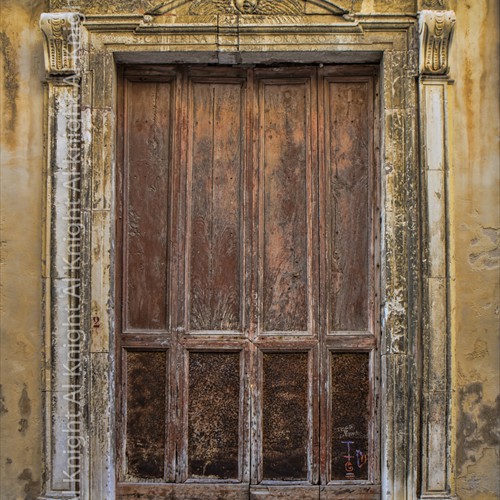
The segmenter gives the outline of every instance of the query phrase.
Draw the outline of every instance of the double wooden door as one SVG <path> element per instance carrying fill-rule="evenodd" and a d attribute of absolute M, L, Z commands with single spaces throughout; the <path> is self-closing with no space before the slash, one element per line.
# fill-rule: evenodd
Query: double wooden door
<path fill-rule="evenodd" d="M 245 498 L 251 495 L 285 495 L 291 498 L 315 498 L 351 494 L 349 498 L 378 496 L 378 454 L 376 417 L 377 385 L 377 197 L 374 124 L 377 77 L 372 67 L 259 67 L 151 66 L 124 68 L 120 86 L 117 182 L 117 402 L 117 492 L 123 498 Z"/>

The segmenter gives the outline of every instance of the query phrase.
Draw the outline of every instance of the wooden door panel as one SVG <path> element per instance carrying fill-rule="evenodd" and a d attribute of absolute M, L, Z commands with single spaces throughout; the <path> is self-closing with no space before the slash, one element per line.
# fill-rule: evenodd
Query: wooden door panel
<path fill-rule="evenodd" d="M 262 480 L 295 481 L 307 481 L 309 477 L 309 466 L 310 406 L 309 353 L 305 352 L 296 353 L 286 352 L 263 352 L 262 357 L 262 465 Z"/>
<path fill-rule="evenodd" d="M 326 201 L 329 254 L 328 306 L 329 320 L 328 331 L 365 331 L 369 330 L 370 270 L 370 247 L 369 186 L 371 169 L 372 125 L 369 120 L 370 114 L 371 81 L 351 81 L 326 79 L 324 104 L 325 114 L 325 151 L 326 155 L 327 193 Z"/>
<path fill-rule="evenodd" d="M 261 263 L 260 284 L 261 312 L 260 331 L 265 332 L 307 332 L 309 328 L 310 293 L 310 244 L 308 215 L 311 195 L 309 151 L 310 119 L 310 79 L 261 79 L 259 87 L 259 131 L 260 137 L 258 170 L 260 174 L 260 255 Z"/>
<path fill-rule="evenodd" d="M 241 352 L 189 352 L 189 361 L 188 382 L 189 386 L 188 401 L 188 472 L 189 478 L 236 479 L 240 477 L 239 465 L 240 449 L 240 420 Z"/>
<path fill-rule="evenodd" d="M 371 418 L 370 413 L 370 352 L 330 352 L 331 422 L 332 435 L 331 444 L 331 479 L 335 481 L 350 480 L 368 480 L 370 466 L 369 427 Z"/>
<path fill-rule="evenodd" d="M 373 160 L 373 77 L 369 74 L 339 75 L 338 67 L 167 67 L 149 68 L 142 78 L 139 68 L 126 74 L 121 91 L 123 137 L 121 166 L 118 170 L 117 347 L 121 388 L 116 388 L 121 413 L 117 418 L 122 435 L 118 437 L 118 496 L 125 498 L 255 498 L 259 497 L 326 498 L 350 494 L 354 498 L 376 498 L 379 489 L 377 433 L 375 424 L 377 356 L 374 240 L 377 233 L 373 207 L 376 199 Z"/>
<path fill-rule="evenodd" d="M 126 375 L 126 478 L 133 481 L 150 480 L 165 480 L 165 459 L 167 424 L 165 416 L 169 411 L 167 403 L 167 387 L 168 351 L 140 351 L 128 350 L 125 355 Z"/>
<path fill-rule="evenodd" d="M 166 331 L 168 327 L 168 295 L 167 276 L 169 221 L 170 211 L 169 180 L 171 157 L 171 142 L 173 110 L 173 86 L 171 82 L 148 82 L 128 81 L 126 96 L 125 167 L 124 180 L 125 184 L 124 203 L 124 264 L 124 330 Z"/>
<path fill-rule="evenodd" d="M 242 325 L 242 305 L 245 301 L 242 276 L 243 194 L 242 188 L 245 146 L 245 116 L 244 81 L 226 80 L 191 81 L 192 115 L 190 121 L 190 216 L 189 245 L 190 259 L 189 310 L 190 330 L 223 331 L 239 331 Z"/>
<path fill-rule="evenodd" d="M 373 123 L 374 79 L 370 76 L 335 76 L 336 68 L 326 67 L 321 70 L 323 114 L 320 123 L 321 156 L 322 166 L 320 181 L 322 188 L 322 206 L 325 211 L 321 269 L 327 278 L 321 282 L 322 298 L 321 315 L 324 349 L 322 355 L 322 378 L 325 382 L 320 393 L 322 412 L 322 483 L 326 485 L 322 496 L 334 498 L 342 489 L 341 483 L 378 481 L 378 446 L 375 422 L 377 401 L 375 385 L 377 342 L 375 326 L 375 260 L 374 253 L 377 222 L 374 218 L 377 194 L 373 161 L 374 137 Z M 357 486 L 356 498 L 377 498 L 377 488 Z"/>

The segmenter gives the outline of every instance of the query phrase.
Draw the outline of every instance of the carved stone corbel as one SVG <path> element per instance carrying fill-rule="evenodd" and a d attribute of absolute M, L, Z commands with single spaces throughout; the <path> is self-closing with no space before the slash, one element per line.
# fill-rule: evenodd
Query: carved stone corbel
<path fill-rule="evenodd" d="M 63 75 L 73 75 L 79 73 L 78 64 L 78 54 L 80 46 L 80 36 L 81 16 L 76 13 L 45 13 L 41 15 L 40 23 L 40 27 L 45 36 L 46 41 L 45 46 L 45 65 L 47 73 L 52 76 Z"/>
<path fill-rule="evenodd" d="M 420 71 L 422 75 L 447 75 L 449 71 L 449 52 L 456 19 L 454 11 L 446 11 L 424 10 L 419 13 L 420 51 Z"/>

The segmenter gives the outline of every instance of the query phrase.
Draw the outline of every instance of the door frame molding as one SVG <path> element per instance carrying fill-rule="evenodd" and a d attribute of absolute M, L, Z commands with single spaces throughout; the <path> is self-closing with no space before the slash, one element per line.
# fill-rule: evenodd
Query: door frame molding
<path fill-rule="evenodd" d="M 333 12 L 326 15 L 298 15 L 285 18 L 231 14 L 208 17 L 184 16 L 178 21 L 157 11 L 142 15 L 93 15 L 86 18 L 75 12 L 42 14 L 41 27 L 46 40 L 45 169 L 46 180 L 43 275 L 44 279 L 45 399 L 44 495 L 40 498 L 112 499 L 115 494 L 115 370 L 114 347 L 115 190 L 117 99 L 117 64 L 200 63 L 230 64 L 275 62 L 380 64 L 380 114 L 374 118 L 380 133 L 379 167 L 381 194 L 380 275 L 381 367 L 380 413 L 382 497 L 387 499 L 452 498 L 450 418 L 450 335 L 447 204 L 447 116 L 448 54 L 454 22 L 453 12 L 421 11 L 419 31 L 416 15 L 343 15 Z"/>

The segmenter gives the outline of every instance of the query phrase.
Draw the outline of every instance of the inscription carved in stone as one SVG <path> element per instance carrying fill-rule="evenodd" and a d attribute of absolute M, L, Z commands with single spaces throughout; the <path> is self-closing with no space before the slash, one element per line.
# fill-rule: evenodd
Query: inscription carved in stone
<path fill-rule="evenodd" d="M 422 75 L 446 75 L 449 71 L 449 51 L 456 18 L 453 11 L 439 11 L 425 10 L 420 12 L 419 17 L 420 43 L 420 70 Z"/>

